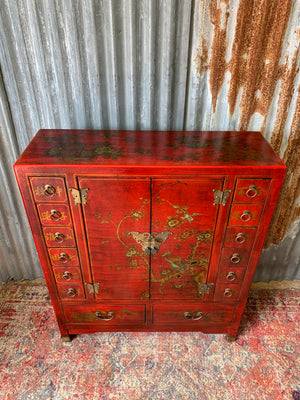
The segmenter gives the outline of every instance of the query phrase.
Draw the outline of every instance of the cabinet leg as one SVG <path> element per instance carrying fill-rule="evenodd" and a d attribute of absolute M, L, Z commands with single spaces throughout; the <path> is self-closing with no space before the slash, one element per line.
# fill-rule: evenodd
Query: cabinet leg
<path fill-rule="evenodd" d="M 61 339 L 63 343 L 67 343 L 72 341 L 72 337 L 69 335 L 63 335 L 62 334 Z"/>
<path fill-rule="evenodd" d="M 232 336 L 226 335 L 226 341 L 229 342 L 234 342 L 236 340 L 236 336 Z"/>

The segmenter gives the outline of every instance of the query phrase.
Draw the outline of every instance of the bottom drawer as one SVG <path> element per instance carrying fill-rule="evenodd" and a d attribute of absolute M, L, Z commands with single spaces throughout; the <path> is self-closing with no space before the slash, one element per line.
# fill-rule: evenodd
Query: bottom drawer
<path fill-rule="evenodd" d="M 103 305 L 99 304 L 100 305 L 68 305 L 64 306 L 64 313 L 67 322 L 74 323 L 80 323 L 110 326 L 120 326 L 124 327 L 145 324 L 146 322 L 146 306 L 143 304 L 136 305 L 132 304 L 119 304 L 111 305 L 107 304 Z"/>
<path fill-rule="evenodd" d="M 175 325 L 180 326 L 184 325 L 186 327 L 190 326 L 192 329 L 204 327 L 210 325 L 229 323 L 232 319 L 235 307 L 232 305 L 223 305 L 218 303 L 202 304 L 188 303 L 175 304 L 153 305 L 152 314 L 152 320 L 155 325 L 164 324 Z"/>

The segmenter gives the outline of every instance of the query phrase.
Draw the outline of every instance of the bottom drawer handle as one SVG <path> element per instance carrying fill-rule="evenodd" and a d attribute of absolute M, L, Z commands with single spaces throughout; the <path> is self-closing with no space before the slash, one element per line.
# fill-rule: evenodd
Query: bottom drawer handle
<path fill-rule="evenodd" d="M 196 312 L 192 312 L 194 313 L 189 312 L 185 312 L 184 314 L 184 318 L 190 320 L 199 320 L 203 318 L 204 314 L 202 312 L 198 311 Z"/>
<path fill-rule="evenodd" d="M 95 314 L 97 319 L 99 319 L 105 321 L 109 321 L 113 319 L 114 318 L 114 314 L 113 311 L 106 312 L 102 311 L 96 311 Z"/>

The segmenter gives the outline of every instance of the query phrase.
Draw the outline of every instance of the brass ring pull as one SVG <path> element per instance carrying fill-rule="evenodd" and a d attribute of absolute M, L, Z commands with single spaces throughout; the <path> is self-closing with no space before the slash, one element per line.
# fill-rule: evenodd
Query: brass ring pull
<path fill-rule="evenodd" d="M 67 281 L 70 281 L 72 279 L 72 275 L 69 271 L 65 271 L 62 276 L 62 280 L 63 279 Z"/>
<path fill-rule="evenodd" d="M 203 312 L 199 311 L 195 312 L 192 313 L 190 312 L 185 312 L 184 314 L 184 318 L 190 320 L 194 320 L 194 321 L 202 319 L 204 315 Z"/>
<path fill-rule="evenodd" d="M 236 275 L 235 273 L 231 271 L 231 272 L 228 273 L 226 277 L 227 280 L 232 282 L 233 281 L 236 279 Z"/>
<path fill-rule="evenodd" d="M 244 210 L 240 218 L 243 222 L 247 222 L 250 221 L 251 217 L 251 214 L 249 210 L 245 210 L 245 212 Z"/>
<path fill-rule="evenodd" d="M 44 192 L 45 196 L 49 197 L 53 197 L 56 193 L 56 189 L 52 185 L 46 184 L 44 187 Z"/>
<path fill-rule="evenodd" d="M 250 185 L 250 186 L 246 193 L 247 197 L 252 198 L 256 197 L 258 193 L 257 189 L 255 185 Z"/>
<path fill-rule="evenodd" d="M 239 244 L 243 244 L 246 240 L 246 238 L 244 234 L 242 233 L 238 233 L 235 238 L 235 242 Z"/>
<path fill-rule="evenodd" d="M 61 219 L 62 215 L 62 213 L 61 212 L 54 209 L 52 209 L 50 213 L 50 219 L 53 221 L 59 221 Z"/>
<path fill-rule="evenodd" d="M 64 241 L 65 237 L 62 233 L 58 232 L 55 233 L 54 241 L 57 243 L 62 243 Z"/>
<path fill-rule="evenodd" d="M 62 263 L 66 263 L 68 262 L 70 258 L 69 255 L 68 255 L 65 253 L 60 253 L 59 257 L 59 261 Z"/>
<path fill-rule="evenodd" d="M 77 293 L 75 289 L 73 288 L 69 288 L 67 292 L 67 296 L 70 297 L 76 297 L 77 295 Z"/>
<path fill-rule="evenodd" d="M 105 321 L 109 321 L 113 319 L 114 318 L 114 314 L 113 311 L 106 312 L 102 311 L 96 311 L 95 314 L 97 319 L 99 319 Z"/>
<path fill-rule="evenodd" d="M 228 297 L 232 297 L 233 293 L 231 289 L 230 288 L 226 288 L 224 292 L 224 296 L 230 298 Z"/>
<path fill-rule="evenodd" d="M 241 261 L 240 257 L 238 253 L 235 253 L 231 256 L 230 261 L 235 264 L 236 264 L 240 262 Z"/>

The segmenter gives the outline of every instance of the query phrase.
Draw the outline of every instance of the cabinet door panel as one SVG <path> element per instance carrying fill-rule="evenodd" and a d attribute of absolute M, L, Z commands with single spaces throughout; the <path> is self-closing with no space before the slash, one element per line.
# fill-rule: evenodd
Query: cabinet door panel
<path fill-rule="evenodd" d="M 161 180 L 157 179 L 153 180 L 152 201 L 152 232 L 170 232 L 167 239 L 161 245 L 157 253 L 151 257 L 151 297 L 155 299 L 161 298 L 174 299 L 203 298 L 203 285 L 207 280 L 210 258 L 219 206 L 213 205 L 214 201 L 213 189 L 221 190 L 223 185 L 223 179 L 204 178 L 197 180 Z"/>
<path fill-rule="evenodd" d="M 98 299 L 144 299 L 149 297 L 149 258 L 134 238 L 134 232 L 142 233 L 149 232 L 150 226 L 150 179 L 115 179 L 93 178 L 79 178 L 79 188 L 89 188 L 87 204 L 82 207 L 92 274 L 94 283 L 100 283 L 99 293 L 94 295 Z"/>

